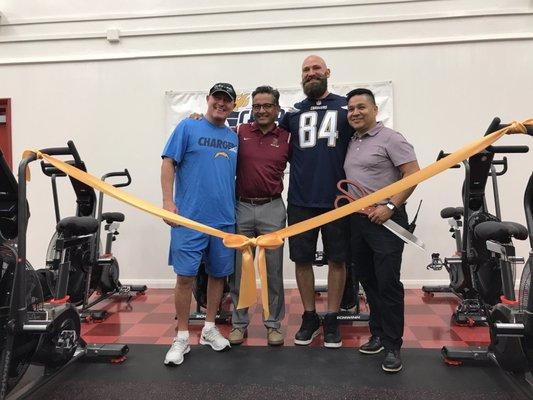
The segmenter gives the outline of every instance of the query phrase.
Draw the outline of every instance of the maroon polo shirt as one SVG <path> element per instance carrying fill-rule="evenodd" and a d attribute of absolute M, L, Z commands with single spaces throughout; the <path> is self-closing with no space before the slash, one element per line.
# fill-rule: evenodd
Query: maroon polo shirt
<path fill-rule="evenodd" d="M 285 130 L 277 126 L 264 135 L 255 122 L 238 125 L 237 129 L 239 144 L 237 164 L 236 193 L 237 197 L 252 198 L 263 198 L 276 196 L 281 194 L 283 190 L 283 183 L 284 171 L 289 158 L 289 142 L 290 134 Z"/>

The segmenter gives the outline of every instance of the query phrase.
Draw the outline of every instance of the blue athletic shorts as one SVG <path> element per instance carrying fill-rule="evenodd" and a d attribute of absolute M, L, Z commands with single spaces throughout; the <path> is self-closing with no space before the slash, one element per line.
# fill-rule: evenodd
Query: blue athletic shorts
<path fill-rule="evenodd" d="M 204 257 L 207 261 L 206 266 L 206 271 L 208 275 L 215 277 L 225 277 L 230 275 L 234 272 L 235 256 L 235 250 L 225 247 L 221 239 L 217 237 L 211 236 L 185 227 L 179 226 L 171 228 L 171 239 L 169 255 L 169 265 L 172 265 L 175 273 L 181 276 L 196 276 L 201 262 Z M 235 225 L 217 228 L 228 233 L 235 233 Z"/>

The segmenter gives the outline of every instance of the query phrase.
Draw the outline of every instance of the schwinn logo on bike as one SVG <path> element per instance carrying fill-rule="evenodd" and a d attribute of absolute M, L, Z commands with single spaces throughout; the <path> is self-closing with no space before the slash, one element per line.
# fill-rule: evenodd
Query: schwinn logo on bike
<path fill-rule="evenodd" d="M 356 314 L 352 314 L 354 315 L 338 315 L 337 318 L 339 320 L 357 320 L 361 319 L 360 315 Z"/>

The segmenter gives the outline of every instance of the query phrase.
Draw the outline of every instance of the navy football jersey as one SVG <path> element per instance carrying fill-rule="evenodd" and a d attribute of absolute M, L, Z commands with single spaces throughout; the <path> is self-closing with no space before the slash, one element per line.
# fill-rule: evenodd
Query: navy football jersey
<path fill-rule="evenodd" d="M 288 203 L 300 206 L 322 208 L 333 208 L 335 198 L 338 192 L 336 186 L 338 181 L 345 178 L 343 166 L 348 145 L 353 132 L 347 120 L 347 103 L 345 97 L 330 93 L 326 98 L 319 100 L 306 99 L 294 105 L 295 109 L 285 113 L 279 125 L 291 132 L 291 146 L 292 154 L 290 162 L 290 175 L 288 197 Z"/>

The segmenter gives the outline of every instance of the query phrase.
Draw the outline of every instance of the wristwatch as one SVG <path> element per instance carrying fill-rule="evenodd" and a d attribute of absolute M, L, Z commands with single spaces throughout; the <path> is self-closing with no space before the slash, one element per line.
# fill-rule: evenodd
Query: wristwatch
<path fill-rule="evenodd" d="M 386 208 L 387 206 L 392 212 L 396 211 L 396 206 L 393 202 L 389 200 L 386 204 Z"/>

